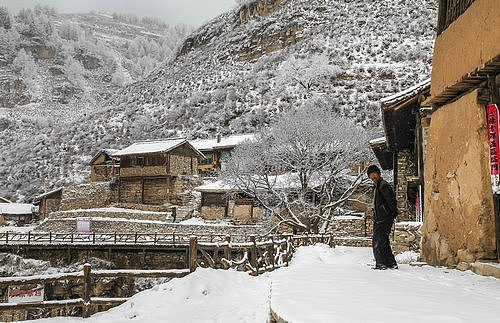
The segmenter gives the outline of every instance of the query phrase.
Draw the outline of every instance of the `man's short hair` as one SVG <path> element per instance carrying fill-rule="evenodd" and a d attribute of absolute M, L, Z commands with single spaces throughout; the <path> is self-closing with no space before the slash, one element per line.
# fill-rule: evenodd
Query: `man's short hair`
<path fill-rule="evenodd" d="M 368 177 L 371 173 L 376 173 L 381 174 L 381 172 L 378 166 L 376 165 L 370 165 L 367 169 L 367 173 Z"/>

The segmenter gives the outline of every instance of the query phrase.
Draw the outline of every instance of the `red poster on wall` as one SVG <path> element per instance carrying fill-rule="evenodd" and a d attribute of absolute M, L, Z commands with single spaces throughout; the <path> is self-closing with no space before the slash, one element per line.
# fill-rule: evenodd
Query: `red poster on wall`
<path fill-rule="evenodd" d="M 491 174 L 492 188 L 494 193 L 500 193 L 500 156 L 499 133 L 499 113 L 497 105 L 493 104 L 487 105 L 487 119 L 488 137 L 488 141 L 490 153 L 490 170 Z"/>

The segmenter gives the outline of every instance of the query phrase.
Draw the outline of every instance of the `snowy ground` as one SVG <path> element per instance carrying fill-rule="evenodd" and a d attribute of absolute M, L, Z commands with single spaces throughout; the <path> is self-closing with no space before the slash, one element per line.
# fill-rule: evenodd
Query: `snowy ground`
<path fill-rule="evenodd" d="M 295 323 L 334 322 L 491 322 L 500 318 L 500 280 L 476 275 L 472 273 L 426 266 L 419 268 L 400 263 L 400 270 L 375 271 L 370 268 L 373 262 L 370 248 L 339 247 L 332 249 L 324 245 L 299 248 L 289 267 L 256 277 L 239 272 L 207 269 L 201 269 L 181 279 L 176 279 L 138 294 L 129 301 L 107 312 L 96 314 L 83 322 L 173 322 L 177 323 L 236 322 L 266 323 L 270 305 L 282 318 Z M 38 321 L 54 323 L 83 321 L 78 318 L 57 318 Z"/>

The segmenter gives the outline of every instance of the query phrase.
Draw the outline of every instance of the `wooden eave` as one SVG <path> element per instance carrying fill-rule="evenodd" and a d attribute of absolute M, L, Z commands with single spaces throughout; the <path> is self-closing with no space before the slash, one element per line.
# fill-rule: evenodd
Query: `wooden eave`
<path fill-rule="evenodd" d="M 500 73 L 500 55 L 497 55 L 496 57 L 477 68 L 473 71 L 461 77 L 461 79 L 456 83 L 446 88 L 441 92 L 423 103 L 423 106 L 433 107 L 434 109 L 454 101 L 463 95 L 477 87 L 482 83 L 486 81 L 489 77 Z"/>
<path fill-rule="evenodd" d="M 35 197 L 33 201 L 33 204 L 40 202 L 41 200 L 45 198 L 45 199 L 49 197 L 58 194 L 56 195 L 61 195 L 62 193 L 63 187 L 61 187 L 51 191 L 41 194 Z"/>
<path fill-rule="evenodd" d="M 393 157 L 394 153 L 388 150 L 387 143 L 385 140 L 384 142 L 370 143 L 370 146 L 376 157 L 380 165 L 383 170 L 392 170 L 393 168 Z"/>
<path fill-rule="evenodd" d="M 382 116 L 387 145 L 387 149 L 392 152 L 395 152 L 410 147 L 413 143 L 415 134 L 414 133 L 416 125 L 416 114 L 420 107 L 420 103 L 424 98 L 429 96 L 430 92 L 430 84 L 421 90 L 415 93 L 411 97 L 406 97 L 399 101 L 395 101 L 386 105 L 382 104 Z"/>

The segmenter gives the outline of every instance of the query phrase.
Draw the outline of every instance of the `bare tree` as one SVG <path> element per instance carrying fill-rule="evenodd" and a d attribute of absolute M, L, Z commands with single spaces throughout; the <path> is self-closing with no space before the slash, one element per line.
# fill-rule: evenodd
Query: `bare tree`
<path fill-rule="evenodd" d="M 306 58 L 297 58 L 293 56 L 281 63 L 277 71 L 278 83 L 284 85 L 298 85 L 305 90 L 309 91 L 318 86 L 322 82 L 329 82 L 329 78 L 336 78 L 342 71 L 340 67 L 330 63 L 327 56 L 323 54 L 316 54 Z"/>
<path fill-rule="evenodd" d="M 367 155 L 367 136 L 365 131 L 350 120 L 342 117 L 325 107 L 325 102 L 316 100 L 308 103 L 297 110 L 285 114 L 267 131 L 260 133 L 255 141 L 247 142 L 239 146 L 234 150 L 227 166 L 222 175 L 225 181 L 229 182 L 239 190 L 257 199 L 266 210 L 279 219 L 279 223 L 286 223 L 303 231 L 317 231 L 320 220 L 329 221 L 331 212 L 347 200 L 363 180 L 362 174 L 352 176 L 348 168 L 365 159 Z"/>

